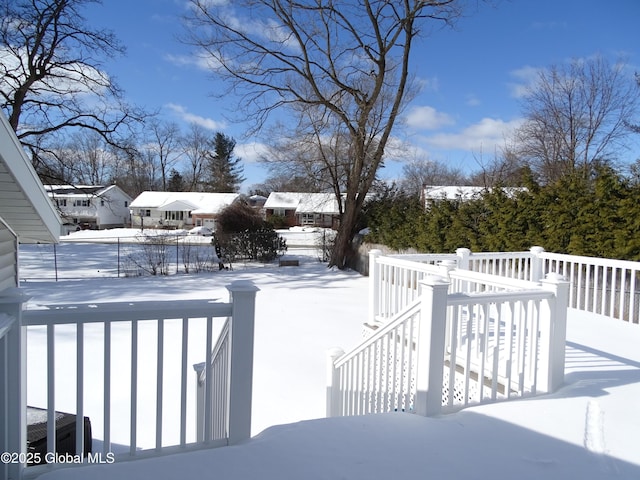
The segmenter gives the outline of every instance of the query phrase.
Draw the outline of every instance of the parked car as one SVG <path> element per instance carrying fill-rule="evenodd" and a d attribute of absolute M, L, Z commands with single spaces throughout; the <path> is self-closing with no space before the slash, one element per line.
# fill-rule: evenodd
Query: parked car
<path fill-rule="evenodd" d="M 189 236 L 190 235 L 207 236 L 212 236 L 214 231 L 210 228 L 205 226 L 197 226 L 188 231 Z"/>

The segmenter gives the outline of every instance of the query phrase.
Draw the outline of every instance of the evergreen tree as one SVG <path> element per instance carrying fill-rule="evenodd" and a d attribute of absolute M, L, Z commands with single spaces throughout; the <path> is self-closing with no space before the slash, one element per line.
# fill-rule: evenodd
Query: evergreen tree
<path fill-rule="evenodd" d="M 235 156 L 234 151 L 236 142 L 233 138 L 219 132 L 217 132 L 214 137 L 212 143 L 212 150 L 207 156 L 206 189 L 211 192 L 233 193 L 238 191 L 241 183 L 245 180 L 243 173 L 244 169 L 241 163 L 241 159 Z"/>
<path fill-rule="evenodd" d="M 170 173 L 168 182 L 167 183 L 167 191 L 172 192 L 181 192 L 186 190 L 187 185 L 182 175 L 176 170 L 172 169 Z"/>

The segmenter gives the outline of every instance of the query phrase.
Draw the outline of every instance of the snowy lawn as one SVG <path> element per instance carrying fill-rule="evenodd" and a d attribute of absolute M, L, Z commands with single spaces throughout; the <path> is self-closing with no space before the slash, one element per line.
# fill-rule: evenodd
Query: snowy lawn
<path fill-rule="evenodd" d="M 253 404 L 253 439 L 242 445 L 132 462 L 52 472 L 41 478 L 54 479 L 256 479 L 359 479 L 418 478 L 441 479 L 639 479 L 640 475 L 640 326 L 571 311 L 568 334 L 565 387 L 553 395 L 475 407 L 440 418 L 423 418 L 409 414 L 391 414 L 323 420 L 325 404 L 325 350 L 336 345 L 349 349 L 359 341 L 367 307 L 367 279 L 352 272 L 331 271 L 310 257 L 298 267 L 263 267 L 185 276 L 74 280 L 58 282 L 28 282 L 23 285 L 33 302 L 41 304 L 179 298 L 228 298 L 224 286 L 236 279 L 251 279 L 258 285 Z M 28 269 L 37 256 L 23 246 L 22 267 Z M 36 343 L 29 355 L 42 356 L 43 349 Z M 29 400 L 38 396 L 38 388 L 30 383 Z M 113 442 L 124 441 L 126 434 L 120 437 L 113 433 Z M 94 436 L 101 438 L 98 424 Z"/>

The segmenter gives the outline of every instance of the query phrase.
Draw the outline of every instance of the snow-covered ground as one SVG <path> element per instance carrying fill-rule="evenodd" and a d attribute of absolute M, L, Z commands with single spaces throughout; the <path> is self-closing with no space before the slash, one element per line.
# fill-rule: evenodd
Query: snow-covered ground
<path fill-rule="evenodd" d="M 227 298 L 224 286 L 236 279 L 252 279 L 261 289 L 257 297 L 253 414 L 253 439 L 242 445 L 111 465 L 55 471 L 42 478 L 50 479 L 176 479 L 339 479 L 435 478 L 450 479 L 640 479 L 640 326 L 571 311 L 569 320 L 565 387 L 552 395 L 474 407 L 436 419 L 401 413 L 324 420 L 326 350 L 337 345 L 349 349 L 359 341 L 367 307 L 367 279 L 353 272 L 331 271 L 312 256 L 300 256 L 301 267 L 279 268 L 275 265 L 195 275 L 174 275 L 166 277 L 81 279 L 60 282 L 28 281 L 22 285 L 35 303 L 94 302 L 167 298 Z M 22 269 L 28 272 L 42 255 L 37 246 L 24 248 L 21 257 Z M 93 246 L 78 245 L 78 254 L 89 263 L 95 260 L 88 253 Z M 39 393 L 30 383 L 30 399 Z M 114 431 L 113 442 L 120 441 Z"/>

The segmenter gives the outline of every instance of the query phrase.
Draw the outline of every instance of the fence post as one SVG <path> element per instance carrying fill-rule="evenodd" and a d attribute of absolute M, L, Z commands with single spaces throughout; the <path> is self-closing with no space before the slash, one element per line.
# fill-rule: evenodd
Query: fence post
<path fill-rule="evenodd" d="M 380 270 L 378 262 L 378 257 L 383 253 L 378 249 L 372 249 L 369 253 L 369 312 L 368 323 L 374 325 L 379 313 L 380 285 Z"/>
<path fill-rule="evenodd" d="M 0 451 L 21 454 L 25 454 L 27 441 L 26 432 L 26 333 L 21 320 L 22 304 L 29 299 L 17 288 L 4 290 L 0 296 L 0 317 L 4 332 L 0 334 L 0 356 L 3 360 L 0 364 L 0 407 L 3 413 L 0 417 Z M 15 462 L 0 465 L 0 477 L 12 480 L 19 480 L 22 476 L 26 464 Z M 21 459 L 25 456 L 20 454 Z"/>
<path fill-rule="evenodd" d="M 458 257 L 457 267 L 462 270 L 469 270 L 469 264 L 470 260 L 471 250 L 467 248 L 459 248 L 456 250 L 456 254 Z"/>
<path fill-rule="evenodd" d="M 544 248 L 539 246 L 534 246 L 530 248 L 531 258 L 531 276 L 530 281 L 535 282 L 540 282 L 544 277 L 543 265 L 543 261 L 540 255 L 544 252 Z"/>
<path fill-rule="evenodd" d="M 204 421 L 205 417 L 204 413 L 205 395 L 205 383 L 202 378 L 207 364 L 204 362 L 192 365 L 196 374 L 196 442 L 204 442 Z"/>
<path fill-rule="evenodd" d="M 449 280 L 440 277 L 428 276 L 421 282 L 422 292 L 422 301 L 420 323 L 417 342 L 415 411 L 418 415 L 431 416 L 440 414 L 442 405 L 442 391 L 445 349 L 447 297 L 449 285 Z"/>
<path fill-rule="evenodd" d="M 553 296 L 548 303 L 548 309 L 543 309 L 541 317 L 541 349 L 546 349 L 546 353 L 541 350 L 542 363 L 539 378 L 539 382 L 544 392 L 553 392 L 562 386 L 564 381 L 567 314 L 569 302 L 569 293 L 570 283 L 557 273 L 549 273 L 541 283 L 543 289 L 553 292 Z"/>
<path fill-rule="evenodd" d="M 255 312 L 255 299 L 258 288 L 250 281 L 236 281 L 227 287 L 230 293 L 230 300 L 232 304 L 232 315 L 230 325 L 230 362 L 228 432 L 230 445 L 235 444 L 250 438 L 251 434 L 251 420 L 254 340 Z"/>
<path fill-rule="evenodd" d="M 328 418 L 342 415 L 341 395 L 339 370 L 335 368 L 335 361 L 346 353 L 341 348 L 337 347 L 327 350 L 327 374 L 326 407 L 326 415 Z"/>

